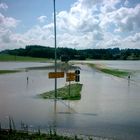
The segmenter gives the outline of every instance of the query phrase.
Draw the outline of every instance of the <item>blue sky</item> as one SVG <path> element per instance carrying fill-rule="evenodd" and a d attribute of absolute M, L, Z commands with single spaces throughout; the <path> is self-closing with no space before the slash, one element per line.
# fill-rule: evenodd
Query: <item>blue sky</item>
<path fill-rule="evenodd" d="M 57 28 L 57 45 L 60 47 L 66 47 L 79 49 L 92 48 L 113 48 L 117 47 L 122 48 L 140 48 L 140 0 L 56 0 L 56 6 Z M 33 0 L 0 0 L 0 50 L 18 48 L 23 47 L 23 48 L 27 45 L 35 44 L 53 47 L 54 45 L 53 22 L 53 0 L 41 0 L 37 1 Z"/>

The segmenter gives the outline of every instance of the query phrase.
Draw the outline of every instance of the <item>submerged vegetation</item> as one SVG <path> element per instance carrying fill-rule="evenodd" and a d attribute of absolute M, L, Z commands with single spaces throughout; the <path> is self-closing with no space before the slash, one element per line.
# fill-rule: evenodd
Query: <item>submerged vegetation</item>
<path fill-rule="evenodd" d="M 32 128 L 31 130 L 30 125 L 26 124 L 21 121 L 21 128 L 17 129 L 16 130 L 16 126 L 14 120 L 11 116 L 7 116 L 9 117 L 9 127 L 7 128 L 2 128 L 1 121 L 0 124 L 0 140 L 86 140 L 94 140 L 92 139 L 101 140 L 108 140 L 108 138 L 104 138 L 92 136 L 77 134 L 77 135 L 73 133 L 67 132 L 62 133 L 64 132 L 57 131 L 57 129 L 56 125 L 53 125 L 46 128 L 46 130 L 45 132 L 43 128 L 42 130 L 40 126 L 36 128 Z"/>
<path fill-rule="evenodd" d="M 124 71 L 116 69 L 111 69 L 103 68 L 99 70 L 103 71 L 102 72 L 113 75 L 119 77 L 124 77 L 129 75 L 129 72 Z"/>
<path fill-rule="evenodd" d="M 117 69 L 106 68 L 105 66 L 97 64 L 94 64 L 88 63 L 89 66 L 98 70 L 105 73 L 113 75 L 119 77 L 124 77 L 130 75 L 130 72 Z"/>
<path fill-rule="evenodd" d="M 5 130 L 1 130 L 0 133 L 0 139 L 3 140 L 82 140 L 82 139 L 77 137 L 77 136 L 74 137 L 62 136 L 59 135 L 55 133 L 57 132 L 51 132 L 48 134 L 44 134 L 46 133 L 41 134 L 40 132 L 33 133 L 33 132 L 31 133 L 23 131 L 12 131 L 12 132 Z"/>
<path fill-rule="evenodd" d="M 82 88 L 82 84 L 75 83 L 75 84 L 68 85 L 61 88 L 57 89 L 57 97 L 63 100 L 77 100 L 81 99 L 81 93 L 80 93 Z M 54 92 L 55 94 L 54 90 L 52 91 L 46 92 L 42 94 L 38 95 L 41 97 L 45 99 L 54 99 Z M 70 89 L 70 94 L 69 92 Z"/>

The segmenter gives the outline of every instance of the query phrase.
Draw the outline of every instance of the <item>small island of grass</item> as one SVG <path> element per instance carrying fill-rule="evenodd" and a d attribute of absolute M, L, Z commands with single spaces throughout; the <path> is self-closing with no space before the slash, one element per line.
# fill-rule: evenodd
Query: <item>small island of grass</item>
<path fill-rule="evenodd" d="M 105 66 L 98 64 L 94 64 L 88 63 L 89 66 L 96 69 L 100 71 L 114 76 L 121 77 L 125 77 L 131 74 L 130 73 L 130 72 L 122 70 L 116 69 L 106 68 Z"/>
<path fill-rule="evenodd" d="M 69 85 L 65 86 L 61 88 L 57 89 L 57 98 L 64 100 L 80 100 L 81 98 L 81 96 L 82 84 L 74 83 L 76 84 L 71 84 L 70 87 L 70 95 L 69 92 Z M 54 90 L 52 91 L 46 92 L 42 94 L 38 95 L 42 98 L 47 99 L 54 99 L 54 94 L 55 94 Z"/>
<path fill-rule="evenodd" d="M 5 74 L 12 73 L 21 72 L 18 70 L 0 70 L 0 74 Z"/>

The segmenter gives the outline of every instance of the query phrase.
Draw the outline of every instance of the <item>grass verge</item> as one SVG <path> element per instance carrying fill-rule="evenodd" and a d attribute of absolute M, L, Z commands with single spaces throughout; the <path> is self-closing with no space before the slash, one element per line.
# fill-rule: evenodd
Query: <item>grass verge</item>
<path fill-rule="evenodd" d="M 88 63 L 88 67 L 89 66 L 96 69 L 100 71 L 114 76 L 121 77 L 125 77 L 131 74 L 130 73 L 130 72 L 117 69 L 115 69 L 107 68 L 102 65 L 97 64 L 93 64 L 89 63 L 91 64 Z"/>
<path fill-rule="evenodd" d="M 0 70 L 0 74 L 3 74 L 12 73 L 21 72 L 18 70 Z"/>
<path fill-rule="evenodd" d="M 70 96 L 69 93 L 69 85 L 63 87 L 58 89 L 57 92 L 57 97 L 62 99 L 63 100 L 80 100 L 81 98 L 81 94 L 82 84 L 77 84 L 76 82 L 75 84 L 71 84 L 70 87 Z M 46 92 L 42 94 L 38 95 L 42 98 L 47 99 L 54 99 L 54 92 L 55 94 L 54 90 L 52 91 Z"/>

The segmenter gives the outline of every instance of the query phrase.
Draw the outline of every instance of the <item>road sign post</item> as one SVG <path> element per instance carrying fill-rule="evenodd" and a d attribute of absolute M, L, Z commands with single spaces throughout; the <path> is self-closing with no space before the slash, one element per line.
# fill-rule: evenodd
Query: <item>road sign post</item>
<path fill-rule="evenodd" d="M 69 82 L 69 98 L 70 96 L 70 80 Z"/>
<path fill-rule="evenodd" d="M 70 91 L 71 93 L 70 89 L 70 85 L 71 83 L 70 82 L 75 80 L 75 73 L 73 72 L 68 72 L 70 73 L 66 73 L 66 81 L 69 82 L 69 98 L 70 96 Z"/>
<path fill-rule="evenodd" d="M 56 33 L 56 13 L 55 4 L 55 0 L 53 0 L 53 5 L 54 3 L 53 7 L 54 5 L 54 39 L 55 53 L 55 74 L 57 71 L 57 46 Z M 55 78 L 55 100 L 57 97 L 57 78 Z"/>

